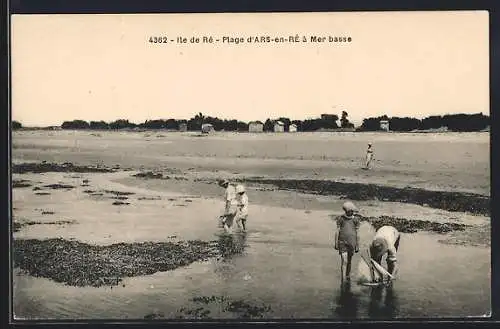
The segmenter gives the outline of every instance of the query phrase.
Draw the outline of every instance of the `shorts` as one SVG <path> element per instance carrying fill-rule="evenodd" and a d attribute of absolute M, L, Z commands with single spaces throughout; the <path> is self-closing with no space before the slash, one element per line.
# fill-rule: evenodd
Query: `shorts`
<path fill-rule="evenodd" d="M 352 245 L 344 241 L 338 241 L 338 248 L 339 254 L 347 252 L 347 253 L 354 254 L 355 252 L 355 246 Z"/>
<path fill-rule="evenodd" d="M 239 220 L 245 221 L 247 219 L 248 215 L 248 213 L 243 213 L 239 211 L 238 211 L 236 215 L 238 221 Z"/>
<path fill-rule="evenodd" d="M 230 205 L 228 210 L 225 215 L 230 215 L 235 216 L 237 214 L 238 210 L 236 205 Z"/>

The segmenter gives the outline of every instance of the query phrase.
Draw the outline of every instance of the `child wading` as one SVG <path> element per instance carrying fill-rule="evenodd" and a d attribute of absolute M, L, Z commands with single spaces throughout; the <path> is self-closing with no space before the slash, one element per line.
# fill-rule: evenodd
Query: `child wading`
<path fill-rule="evenodd" d="M 232 227 L 233 225 L 234 219 L 237 213 L 237 205 L 235 187 L 230 184 L 228 180 L 222 180 L 218 183 L 221 187 L 225 188 L 225 193 L 224 197 L 225 205 L 224 214 L 220 217 L 223 225 L 226 232 L 231 232 Z"/>
<path fill-rule="evenodd" d="M 344 214 L 336 218 L 337 226 L 337 230 L 335 234 L 335 250 L 338 250 L 341 256 L 341 260 L 342 282 L 345 278 L 348 282 L 350 280 L 351 264 L 353 254 L 359 252 L 359 238 L 358 231 L 360 223 L 359 219 L 353 214 L 358 210 L 352 202 L 345 202 L 343 205 Z"/>
<path fill-rule="evenodd" d="M 242 185 L 237 185 L 236 188 L 237 198 L 236 196 L 237 202 L 237 207 L 236 222 L 239 228 L 244 232 L 246 231 L 246 223 L 248 215 L 248 197 L 245 191 L 245 187 Z"/>
<path fill-rule="evenodd" d="M 368 148 L 366 152 L 366 159 L 365 168 L 368 169 L 370 168 L 370 165 L 373 159 L 373 154 L 372 143 L 368 143 Z"/>

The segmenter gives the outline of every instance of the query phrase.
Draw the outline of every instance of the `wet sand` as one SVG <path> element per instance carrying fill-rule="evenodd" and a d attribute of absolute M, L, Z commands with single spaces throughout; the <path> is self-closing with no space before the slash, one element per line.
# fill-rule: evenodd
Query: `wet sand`
<path fill-rule="evenodd" d="M 348 180 L 322 178 L 331 186 L 343 182 L 342 188 L 322 189 L 328 193 L 319 193 L 313 176 L 295 179 L 303 186 L 294 186 L 270 172 L 258 178 L 253 171 L 229 174 L 232 161 L 216 160 L 224 170 L 205 168 L 197 170 L 191 161 L 189 168 L 166 165 L 136 166 L 145 156 L 135 154 L 122 155 L 123 161 L 109 162 L 115 155 L 95 164 L 86 155 L 69 151 L 62 141 L 48 152 L 34 158 L 32 149 L 18 148 L 14 150 L 17 165 L 13 179 L 22 184 L 14 188 L 14 248 L 16 267 L 14 279 L 16 316 L 26 318 L 291 318 L 407 317 L 483 315 L 489 311 L 490 250 L 488 198 L 474 186 L 462 186 L 459 192 L 449 187 L 440 192 L 454 192 L 453 196 L 427 191 L 420 192 L 417 202 L 412 202 L 411 193 L 401 192 L 394 201 L 371 192 L 377 178 L 364 185 L 355 175 Z M 377 292 L 354 285 L 349 289 L 340 289 L 339 260 L 331 246 L 335 227 L 332 218 L 340 214 L 346 188 L 368 190 L 355 200 L 364 221 L 361 232 L 364 249 L 377 226 L 387 223 L 397 226 L 404 233 L 400 255 L 403 272 L 392 291 Z M 251 201 L 249 231 L 245 234 L 223 235 L 217 224 L 223 190 L 214 183 L 214 179 L 222 176 L 238 178 L 246 183 Z M 135 136 L 107 140 L 108 144 L 136 143 Z M 407 183 L 401 180 L 396 184 L 379 186 L 405 190 Z M 461 207 L 443 207 L 447 195 Z M 56 157 L 65 160 L 54 164 L 36 162 Z M 478 207 L 478 200 L 486 200 L 488 206 Z M 80 157 L 77 163 L 69 163 L 74 157 Z M 80 143 L 81 148 L 93 146 Z"/>

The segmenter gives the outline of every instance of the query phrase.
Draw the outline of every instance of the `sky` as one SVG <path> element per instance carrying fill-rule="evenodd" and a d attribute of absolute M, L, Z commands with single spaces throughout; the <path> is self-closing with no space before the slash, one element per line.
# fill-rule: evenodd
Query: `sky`
<path fill-rule="evenodd" d="M 323 113 L 341 114 L 342 110 L 348 111 L 350 122 L 360 124 L 364 118 L 380 115 L 422 117 L 455 113 L 489 113 L 489 55 L 488 14 L 485 10 L 458 12 L 394 12 L 221 14 L 45 15 L 13 15 L 11 19 L 11 62 L 12 118 L 27 126 L 59 125 L 64 121 L 76 119 L 91 121 L 125 119 L 138 123 L 154 119 L 189 119 L 199 112 L 221 118 L 247 121 L 283 117 L 302 119 L 319 117 Z M 248 36 L 275 36 L 306 36 L 308 43 L 246 43 Z M 351 37 L 351 42 L 335 43 L 309 41 L 313 35 Z M 244 37 L 245 43 L 201 43 L 203 36 L 211 36 L 215 39 Z M 149 43 L 150 36 L 167 36 L 168 43 Z M 176 44 L 177 37 L 186 37 L 189 43 Z M 200 43 L 191 44 L 189 38 L 200 37 Z"/>

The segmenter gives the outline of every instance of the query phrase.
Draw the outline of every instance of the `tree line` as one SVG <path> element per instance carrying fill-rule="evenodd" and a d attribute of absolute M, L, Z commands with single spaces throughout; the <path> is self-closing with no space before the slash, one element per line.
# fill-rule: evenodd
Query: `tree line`
<path fill-rule="evenodd" d="M 113 130 L 128 129 L 143 129 L 152 130 L 157 129 L 180 130 L 183 125 L 187 131 L 200 131 L 202 124 L 212 124 L 215 131 L 248 131 L 249 123 L 233 119 L 221 119 L 217 117 L 207 116 L 199 113 L 188 120 L 164 119 L 147 120 L 143 123 L 137 124 L 125 119 L 119 119 L 112 122 L 75 120 L 62 122 L 61 129 Z M 386 115 L 364 119 L 361 126 L 355 131 L 376 131 L 381 130 L 380 121 L 387 120 L 391 131 L 402 132 L 417 130 L 438 129 L 444 127 L 452 131 L 481 131 L 490 125 L 490 117 L 480 113 L 476 114 L 455 114 L 439 116 L 431 116 L 421 119 L 406 117 L 390 117 Z M 319 118 L 300 120 L 296 120 L 284 117 L 274 119 L 268 118 L 263 123 L 263 131 L 268 132 L 274 131 L 274 125 L 276 121 L 281 121 L 284 125 L 284 130 L 289 132 L 289 128 L 293 123 L 298 131 L 311 132 L 326 129 L 348 128 L 354 131 L 354 126 L 348 119 L 348 113 L 344 110 L 340 116 L 340 126 L 337 122 L 339 118 L 337 114 L 323 114 Z M 22 123 L 12 120 L 12 130 L 22 129 Z"/>
<path fill-rule="evenodd" d="M 188 120 L 166 119 L 147 120 L 143 123 L 137 124 L 124 119 L 119 119 L 108 123 L 104 121 L 92 121 L 88 122 L 83 120 L 64 121 L 61 126 L 62 129 L 88 129 L 92 130 L 143 129 L 158 129 L 179 130 L 184 123 L 187 131 L 200 131 L 202 124 L 211 124 L 216 131 L 248 131 L 250 122 L 245 122 L 233 119 L 222 119 L 217 117 L 207 116 L 200 112 Z M 340 122 L 340 127 L 337 123 L 339 117 L 334 114 L 323 114 L 320 118 L 301 120 L 294 120 L 284 117 L 280 117 L 275 119 L 267 118 L 263 124 L 263 130 L 267 132 L 273 131 L 275 122 L 279 121 L 283 122 L 285 131 L 289 131 L 290 125 L 295 124 L 298 131 L 315 131 L 321 129 L 354 128 L 354 126 L 347 118 L 349 114 L 343 110 Z"/>
<path fill-rule="evenodd" d="M 444 127 L 451 131 L 465 132 L 480 131 L 490 126 L 490 117 L 486 116 L 481 113 L 476 114 L 454 114 L 439 116 L 430 116 L 420 120 L 415 118 L 407 117 L 389 117 L 386 115 L 364 119 L 362 125 L 357 129 L 360 131 L 374 131 L 381 130 L 380 125 L 380 121 L 385 120 L 389 122 L 390 131 L 405 132 L 416 130 L 421 130 L 438 129 Z"/>

